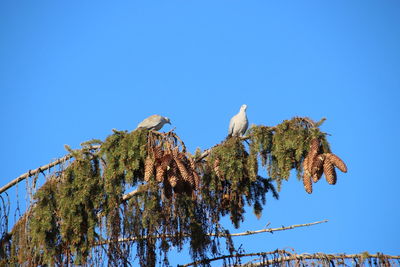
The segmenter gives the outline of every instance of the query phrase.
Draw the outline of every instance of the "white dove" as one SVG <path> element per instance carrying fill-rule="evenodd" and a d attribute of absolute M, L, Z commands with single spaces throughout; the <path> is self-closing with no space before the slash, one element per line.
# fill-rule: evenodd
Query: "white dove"
<path fill-rule="evenodd" d="M 161 129 L 166 123 L 171 124 L 169 118 L 158 115 L 153 115 L 145 119 L 141 122 L 138 125 L 136 129 L 142 129 L 155 130 L 157 131 Z"/>
<path fill-rule="evenodd" d="M 248 127 L 248 121 L 246 113 L 247 105 L 246 106 L 245 104 L 241 106 L 240 110 L 236 115 L 231 118 L 229 126 L 228 136 L 243 136 L 245 133 Z"/>

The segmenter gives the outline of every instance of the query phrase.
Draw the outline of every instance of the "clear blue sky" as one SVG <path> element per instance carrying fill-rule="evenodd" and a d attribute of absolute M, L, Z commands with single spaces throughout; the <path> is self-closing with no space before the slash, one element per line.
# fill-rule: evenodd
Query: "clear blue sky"
<path fill-rule="evenodd" d="M 298 252 L 356 253 L 364 251 L 400 254 L 399 201 L 400 174 L 398 170 L 400 95 L 400 1 L 341 0 L 336 1 L 169 1 L 21 1 L 0 1 L 0 159 L 0 186 L 21 174 L 65 154 L 64 143 L 77 148 L 81 142 L 94 138 L 104 139 L 113 129 L 132 130 L 145 117 L 157 113 L 170 117 L 174 127 L 192 152 L 198 147 L 205 149 L 218 143 L 225 138 L 230 117 L 237 113 L 241 104 L 247 104 L 250 123 L 275 125 L 294 116 L 308 116 L 316 120 L 327 118 L 322 130 L 333 134 L 329 138 L 333 151 L 345 160 L 350 171 L 346 174 L 339 173 L 337 186 L 329 186 L 324 180 L 314 186 L 315 191 L 311 196 L 305 193 L 302 183 L 293 176 L 283 187 L 278 202 L 270 196 L 262 218 L 258 220 L 248 211 L 246 222 L 236 231 L 261 229 L 270 221 L 272 227 L 329 219 L 329 223 L 308 228 L 236 239 L 238 243 L 242 242 L 247 252 L 263 251 L 292 247 Z"/>

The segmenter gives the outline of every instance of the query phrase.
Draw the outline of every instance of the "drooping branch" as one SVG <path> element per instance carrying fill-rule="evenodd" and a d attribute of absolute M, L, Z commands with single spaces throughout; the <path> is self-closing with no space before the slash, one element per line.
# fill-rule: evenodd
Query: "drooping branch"
<path fill-rule="evenodd" d="M 45 171 L 46 170 L 65 162 L 71 158 L 72 158 L 72 154 L 68 154 L 50 163 L 37 168 L 33 170 L 29 170 L 29 171 L 21 175 L 0 188 L 0 194 L 4 192 L 13 186 L 29 177 Z"/>
<path fill-rule="evenodd" d="M 361 263 L 368 259 L 378 259 L 385 262 L 390 259 L 393 260 L 400 260 L 400 256 L 394 255 L 387 255 L 378 253 L 376 254 L 370 254 L 366 252 L 357 254 L 332 254 L 318 253 L 310 254 L 306 253 L 300 254 L 296 254 L 283 250 L 274 250 L 276 251 L 266 252 L 253 253 L 239 254 L 225 255 L 205 260 L 201 260 L 178 266 L 181 267 L 195 266 L 199 264 L 203 264 L 225 259 L 232 258 L 255 257 L 255 256 L 264 257 L 268 257 L 270 254 L 275 256 L 271 259 L 266 259 L 259 262 L 253 262 L 235 266 L 245 267 L 246 266 L 267 266 L 282 263 L 288 263 L 292 261 L 302 262 L 305 260 L 320 260 L 328 262 L 334 260 L 356 259 L 361 261 L 358 263 Z"/>
<path fill-rule="evenodd" d="M 244 236 L 258 234 L 267 232 L 269 233 L 273 233 L 279 231 L 289 230 L 302 227 L 306 227 L 315 225 L 328 222 L 328 220 L 324 220 L 310 223 L 293 225 L 285 227 L 285 226 L 280 227 L 276 228 L 268 228 L 259 230 L 242 232 L 240 233 L 231 233 L 233 234 L 221 233 L 216 234 L 214 233 L 209 233 L 206 235 L 210 236 L 227 237 L 231 237 Z M 153 236 L 144 236 L 140 238 L 143 239 L 152 238 L 154 239 L 163 238 L 174 237 L 170 235 L 155 235 Z M 118 239 L 118 242 L 130 242 L 135 241 L 139 238 L 135 237 L 131 237 L 127 238 L 122 238 Z M 107 244 L 114 241 L 112 241 L 107 240 L 98 243 L 95 245 L 102 245 Z M 180 235 L 185 237 L 190 236 L 189 234 L 182 234 Z"/>
<path fill-rule="evenodd" d="M 29 171 L 19 176 L 2 187 L 0 189 L 0 194 L 4 192 L 13 186 L 24 180 L 29 177 L 30 177 L 39 173 L 41 173 L 53 167 L 63 163 L 72 158 L 73 156 L 72 154 L 68 154 L 48 164 L 39 167 L 33 170 L 29 170 Z M 98 146 L 93 146 L 90 148 L 96 149 L 100 148 L 100 146 L 96 145 Z"/>
<path fill-rule="evenodd" d="M 208 236 L 226 237 L 230 253 L 235 250 L 230 237 L 292 229 L 297 226 L 282 227 L 277 229 L 265 229 L 233 234 L 225 233 L 209 221 L 218 221 L 221 214 L 230 214 L 232 222 L 236 228 L 244 218 L 244 205 L 253 205 L 255 215 L 260 216 L 267 192 L 271 192 L 276 199 L 277 193 L 272 182 L 288 178 L 291 169 L 295 168 L 298 173 L 302 171 L 301 164 L 307 151 L 311 138 L 318 138 L 329 148 L 325 135 L 308 119 L 294 118 L 274 127 L 255 126 L 250 129 L 247 136 L 229 138 L 213 147 L 193 156 L 187 152 L 184 144 L 174 132 L 163 133 L 143 130 L 130 132 L 124 131 L 115 131 L 103 141 L 93 140 L 83 143 L 81 149 L 73 150 L 67 147 L 70 154 L 64 157 L 75 159 L 59 163 L 60 168 L 50 173 L 58 180 L 49 184 L 47 175 L 43 174 L 47 181 L 33 194 L 35 212 L 30 216 L 30 208 L 25 218 L 29 217 L 28 231 L 22 235 L 23 239 L 17 234 L 12 236 L 10 251 L 20 246 L 18 239 L 24 241 L 33 236 L 35 251 L 29 251 L 22 256 L 20 262 L 24 262 L 32 257 L 41 248 L 45 246 L 43 256 L 45 261 L 53 259 L 59 261 L 53 255 L 68 256 L 71 251 L 76 251 L 76 262 L 83 254 L 83 261 L 87 260 L 93 246 L 107 244 L 109 260 L 117 265 L 117 261 L 125 259 L 120 252 L 133 241 L 144 249 L 137 254 L 142 266 L 152 265 L 156 248 L 157 238 L 179 246 L 190 240 L 193 260 L 204 259 L 211 248 Z M 268 169 L 269 179 L 258 176 L 258 164 L 260 160 L 263 167 L 276 166 Z M 40 172 L 48 166 L 42 166 L 34 176 L 35 182 Z M 101 144 L 101 149 L 93 149 L 93 144 Z M 161 247 L 164 253 L 168 252 L 168 247 Z M 121 204 L 134 196 L 133 200 L 125 204 Z M 129 187 L 133 192 L 125 193 Z M 27 177 L 32 176 L 32 172 L 28 172 Z M 114 253 L 118 254 L 114 261 Z M 52 165 L 58 165 L 56 160 Z M 151 254 L 144 254 L 147 250 Z"/>
<path fill-rule="evenodd" d="M 19 176 L 2 187 L 0 189 L 0 194 L 4 192 L 13 186 L 26 179 L 27 178 L 42 172 L 60 164 L 65 162 L 73 157 L 72 153 L 66 155 L 50 163 L 39 167 L 33 170 L 29 170 L 29 171 Z M 308 127 L 313 128 L 318 127 L 321 123 L 327 119 L 323 117 L 319 122 L 315 122 L 311 119 L 307 117 L 295 117 L 294 119 L 304 123 L 308 125 Z M 213 147 L 205 150 L 203 152 L 197 160 L 197 162 L 207 157 L 213 148 L 219 145 L 219 143 Z M 90 149 L 98 149 L 102 146 L 98 145 L 91 145 Z M 250 138 L 249 135 L 241 138 L 242 140 L 246 140 Z M 275 130 L 277 127 L 273 126 L 268 128 L 272 129 L 270 130 Z M 183 144 L 182 140 L 178 140 Z M 174 130 L 170 131 L 171 132 Z"/>

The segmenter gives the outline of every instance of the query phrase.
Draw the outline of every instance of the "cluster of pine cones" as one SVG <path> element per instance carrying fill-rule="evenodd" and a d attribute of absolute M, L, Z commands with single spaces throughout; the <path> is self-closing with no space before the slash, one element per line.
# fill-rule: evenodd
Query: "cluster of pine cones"
<path fill-rule="evenodd" d="M 339 157 L 334 154 L 330 153 L 324 153 L 320 154 L 320 145 L 320 139 L 316 138 L 311 140 L 309 152 L 303 162 L 303 182 L 306 192 L 310 194 L 312 193 L 312 182 L 317 183 L 320 179 L 323 173 L 328 183 L 332 185 L 336 184 L 337 178 L 335 167 L 345 173 L 347 172 L 347 166 Z"/>
<path fill-rule="evenodd" d="M 144 180 L 148 183 L 151 179 L 155 179 L 159 183 L 163 183 L 164 194 L 169 200 L 172 196 L 172 192 L 179 194 L 185 192 L 186 194 L 194 196 L 193 191 L 199 189 L 200 178 L 196 171 L 196 163 L 194 159 L 190 157 L 187 157 L 186 153 L 179 151 L 179 147 L 164 149 L 160 146 L 150 146 L 148 150 L 148 155 L 145 161 L 145 169 Z"/>

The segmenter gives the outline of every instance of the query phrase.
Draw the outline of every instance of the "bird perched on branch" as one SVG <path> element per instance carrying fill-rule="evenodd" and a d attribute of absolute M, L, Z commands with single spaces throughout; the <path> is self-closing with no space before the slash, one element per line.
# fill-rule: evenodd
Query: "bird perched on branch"
<path fill-rule="evenodd" d="M 157 131 L 161 129 L 166 123 L 171 124 L 169 118 L 158 115 L 153 115 L 145 119 L 141 122 L 138 125 L 136 129 L 142 129 L 155 130 Z"/>
<path fill-rule="evenodd" d="M 243 136 L 245 133 L 248 127 L 248 121 L 246 113 L 247 105 L 245 105 L 245 104 L 241 106 L 240 111 L 236 115 L 231 118 L 229 126 L 228 137 L 233 136 Z"/>

